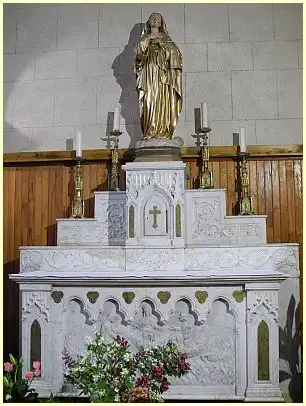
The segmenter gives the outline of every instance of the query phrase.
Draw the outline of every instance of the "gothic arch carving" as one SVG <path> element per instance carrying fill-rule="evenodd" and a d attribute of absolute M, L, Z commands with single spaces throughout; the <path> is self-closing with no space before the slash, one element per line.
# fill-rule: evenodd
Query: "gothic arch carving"
<path fill-rule="evenodd" d="M 210 312 L 215 302 L 219 300 L 225 303 L 228 313 L 230 314 L 234 317 L 235 323 L 236 324 L 242 320 L 240 320 L 241 316 L 241 311 L 240 313 L 238 309 L 236 309 L 236 305 L 234 301 L 232 299 L 222 295 L 218 294 L 209 298 L 207 302 L 208 302 L 208 312 Z"/>
<path fill-rule="evenodd" d="M 173 307 L 172 308 L 168 313 L 169 319 L 171 318 L 176 311 L 177 306 L 179 302 L 183 302 L 187 304 L 189 313 L 194 317 L 195 323 L 197 325 L 201 325 L 204 323 L 205 319 L 205 315 L 203 315 L 200 311 L 198 306 L 196 302 L 193 298 L 185 296 L 186 295 L 179 295 L 177 297 L 173 303 Z M 187 309 L 185 305 L 185 309 L 187 312 Z"/>
<path fill-rule="evenodd" d="M 74 295 L 69 297 L 68 297 L 65 302 L 64 306 L 61 312 L 61 318 L 64 323 L 63 317 L 67 314 L 69 307 L 70 306 L 72 302 L 74 302 L 79 306 L 80 310 L 80 314 L 81 314 L 85 317 L 86 323 L 87 325 L 91 325 L 95 322 L 85 300 L 79 297 L 79 296 Z"/>
<path fill-rule="evenodd" d="M 270 327 L 273 322 L 278 324 L 278 306 L 275 304 L 273 296 L 269 294 L 266 294 L 262 296 L 258 296 L 252 304 L 248 306 L 248 322 L 254 322 L 259 319 L 265 317 L 265 313 L 268 317 Z"/>
<path fill-rule="evenodd" d="M 131 320 L 131 317 L 130 312 L 128 312 L 126 308 L 126 304 L 120 296 L 116 297 L 112 295 L 106 295 L 108 296 L 104 296 L 103 301 L 100 302 L 98 308 L 98 314 L 100 314 L 103 310 L 105 303 L 110 301 L 115 304 L 118 314 L 120 314 L 124 323 L 128 324 Z"/>
<path fill-rule="evenodd" d="M 32 369 L 31 358 L 31 331 L 33 323 L 37 321 L 39 325 L 41 334 L 41 348 L 40 346 L 41 357 L 40 361 L 42 366 L 41 371 L 41 377 L 43 378 L 45 374 L 46 367 L 45 362 L 45 348 L 46 344 L 44 338 L 49 334 L 47 334 L 45 322 L 41 314 L 37 312 L 30 315 L 23 325 L 23 346 L 25 346 L 25 352 L 23 348 L 23 358 L 28 361 L 24 368 L 28 369 Z"/>
<path fill-rule="evenodd" d="M 140 198 L 138 216 L 139 216 L 140 234 L 142 236 L 152 236 L 156 235 L 159 236 L 172 237 L 172 231 L 174 211 L 170 198 L 167 192 L 156 186 L 154 186 L 145 190 Z"/>
<path fill-rule="evenodd" d="M 135 302 L 135 306 L 133 310 L 133 317 L 138 312 L 141 307 L 141 304 L 145 301 L 150 301 L 152 305 L 154 311 L 162 323 L 165 323 L 166 314 L 164 312 L 162 308 L 161 304 L 157 298 L 153 297 L 149 297 L 145 295 L 144 296 L 138 297 L 136 301 Z"/>
<path fill-rule="evenodd" d="M 46 322 L 48 322 L 50 318 L 50 308 L 47 302 L 47 297 L 46 292 L 25 292 L 23 293 L 24 297 L 23 299 L 22 314 L 22 321 L 23 321 L 30 316 L 29 315 L 33 313 L 33 311 L 35 312 L 39 311 L 39 315 L 40 313 L 44 318 Z"/>

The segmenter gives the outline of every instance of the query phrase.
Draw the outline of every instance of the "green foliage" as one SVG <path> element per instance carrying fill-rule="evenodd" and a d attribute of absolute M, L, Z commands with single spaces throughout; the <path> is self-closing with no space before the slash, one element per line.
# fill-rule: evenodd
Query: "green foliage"
<path fill-rule="evenodd" d="M 35 376 L 40 376 L 40 363 L 36 361 L 33 365 L 35 372 L 29 370 L 26 375 L 27 379 L 23 379 L 21 375 L 23 363 L 24 361 L 22 357 L 18 360 L 11 354 L 9 355 L 10 362 L 4 363 L 3 388 L 4 398 L 4 402 L 33 402 L 37 401 L 38 395 L 34 389 L 29 387 Z"/>
<path fill-rule="evenodd" d="M 179 377 L 189 372 L 190 365 L 185 354 L 180 354 L 175 345 L 169 342 L 163 345 L 158 345 L 149 349 L 142 348 L 135 356 L 128 350 L 128 341 L 118 336 L 113 342 L 106 343 L 100 333 L 96 333 L 95 339 L 87 338 L 87 355 L 80 357 L 76 360 L 72 360 L 69 354 L 64 354 L 65 363 L 68 368 L 67 379 L 80 390 L 80 394 L 90 397 L 91 402 L 119 402 L 123 400 L 122 395 L 128 394 L 130 390 L 141 387 L 147 389 L 148 399 L 151 401 L 159 401 L 162 393 L 168 390 L 169 386 L 167 376 L 174 376 Z"/>

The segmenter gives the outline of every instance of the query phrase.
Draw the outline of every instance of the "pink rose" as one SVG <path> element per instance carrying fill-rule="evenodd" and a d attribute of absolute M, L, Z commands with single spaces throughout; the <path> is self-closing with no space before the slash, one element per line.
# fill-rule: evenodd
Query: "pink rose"
<path fill-rule="evenodd" d="M 34 375 L 33 371 L 27 371 L 25 375 L 25 379 L 28 381 L 32 380 Z"/>
<path fill-rule="evenodd" d="M 34 361 L 33 363 L 33 367 L 35 370 L 39 370 L 41 366 L 41 363 L 38 361 Z"/>
<path fill-rule="evenodd" d="M 6 372 L 12 371 L 14 367 L 13 366 L 10 362 L 6 362 L 5 364 L 4 362 L 4 367 L 5 371 L 8 371 Z"/>

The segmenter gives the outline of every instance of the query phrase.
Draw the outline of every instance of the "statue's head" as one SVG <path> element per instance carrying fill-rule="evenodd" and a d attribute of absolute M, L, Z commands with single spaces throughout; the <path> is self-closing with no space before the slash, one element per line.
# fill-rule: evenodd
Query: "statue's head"
<path fill-rule="evenodd" d="M 151 28 L 154 27 L 161 29 L 159 28 L 163 25 L 162 24 L 163 19 L 161 14 L 157 13 L 152 13 L 150 16 L 148 21 Z"/>
<path fill-rule="evenodd" d="M 155 12 L 150 15 L 150 16 L 144 27 L 143 34 L 150 33 L 152 27 L 156 27 L 159 28 L 159 31 L 168 34 L 166 27 L 166 24 L 161 14 Z"/>

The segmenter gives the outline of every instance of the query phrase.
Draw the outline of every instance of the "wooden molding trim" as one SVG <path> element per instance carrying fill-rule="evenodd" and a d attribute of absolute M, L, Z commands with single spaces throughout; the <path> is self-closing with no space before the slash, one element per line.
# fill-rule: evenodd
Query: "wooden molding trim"
<path fill-rule="evenodd" d="M 4 153 L 3 158 L 4 164 L 44 162 L 69 161 L 74 160 L 74 151 L 46 151 L 44 152 L 30 152 Z M 300 143 L 295 145 L 285 145 L 279 146 L 275 145 L 271 146 L 261 145 L 248 146 L 249 158 L 269 158 L 267 157 L 291 158 L 295 157 L 302 158 L 303 154 L 303 147 Z M 210 156 L 213 158 L 235 158 L 237 155 L 237 147 L 233 146 L 212 146 L 210 149 Z M 110 155 L 108 149 L 98 149 L 94 150 L 85 150 L 83 156 L 86 161 L 106 160 L 110 159 Z M 181 151 L 182 159 L 195 158 L 199 156 L 198 149 L 197 147 L 183 147 Z M 121 159 L 132 160 L 134 155 L 134 149 L 119 149 L 119 155 Z"/>

